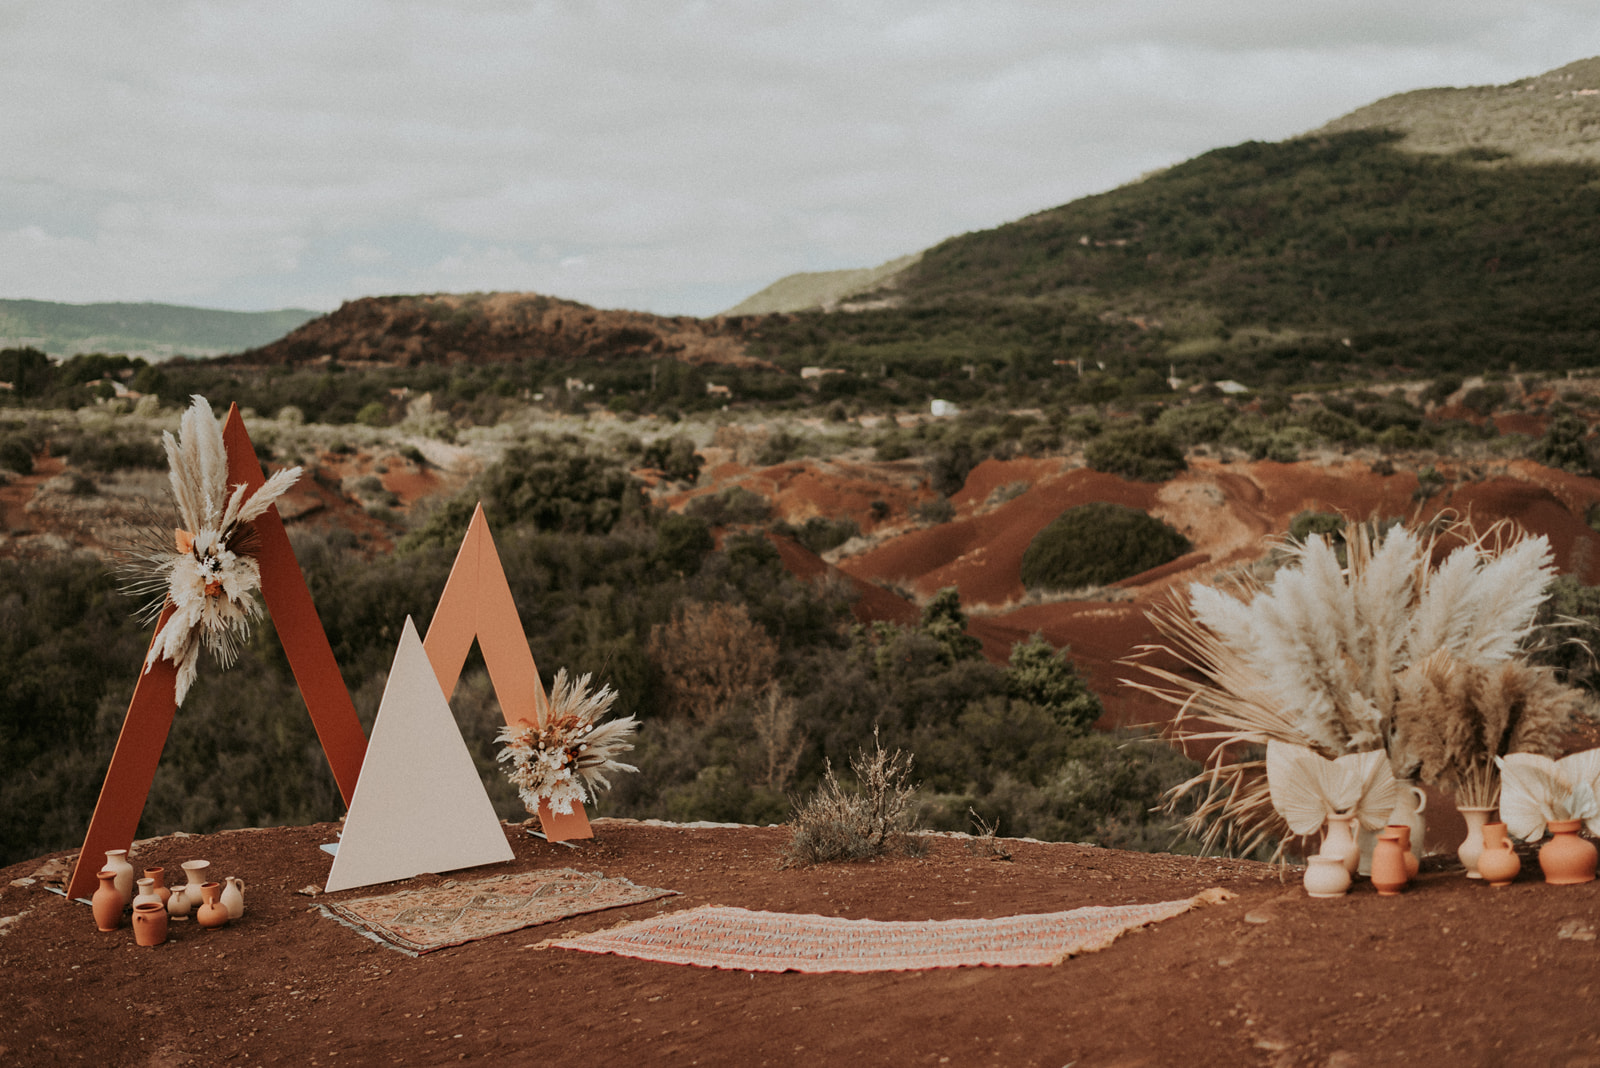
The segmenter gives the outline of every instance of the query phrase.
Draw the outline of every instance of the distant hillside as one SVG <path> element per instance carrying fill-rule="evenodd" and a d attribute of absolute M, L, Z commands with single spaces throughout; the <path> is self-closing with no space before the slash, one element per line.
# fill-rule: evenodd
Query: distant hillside
<path fill-rule="evenodd" d="M 758 315 L 818 309 L 832 311 L 846 298 L 860 292 L 889 284 L 894 277 L 915 264 L 922 257 L 920 252 L 890 261 L 874 268 L 798 273 L 783 278 L 724 312 L 728 316 Z"/>
<path fill-rule="evenodd" d="M 690 364 L 761 368 L 769 365 L 746 354 L 743 338 L 717 321 L 595 309 L 584 304 L 528 293 L 497 293 L 375 297 L 348 302 L 335 312 L 313 320 L 279 340 L 244 353 L 231 362 L 247 364 L 299 364 L 331 359 L 344 364 L 409 365 L 423 363 L 507 363 L 530 359 L 583 360 L 666 357 Z"/>
<path fill-rule="evenodd" d="M 159 361 L 177 355 L 210 356 L 260 346 L 283 335 L 319 314 L 302 308 L 262 312 L 236 312 L 154 303 L 99 303 L 82 305 L 30 300 L 0 300 L 0 347 L 31 347 L 61 358 L 85 352 L 113 352 Z"/>

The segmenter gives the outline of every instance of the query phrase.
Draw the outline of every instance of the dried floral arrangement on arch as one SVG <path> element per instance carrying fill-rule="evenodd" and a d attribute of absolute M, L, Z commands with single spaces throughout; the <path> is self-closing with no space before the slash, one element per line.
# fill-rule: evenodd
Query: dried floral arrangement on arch
<path fill-rule="evenodd" d="M 1212 748 L 1202 773 L 1174 788 L 1168 801 L 1196 800 L 1187 826 L 1210 846 L 1248 852 L 1291 833 L 1268 788 L 1263 750 L 1269 743 L 1302 747 L 1327 759 L 1382 750 L 1395 780 L 1423 782 L 1454 794 L 1462 805 L 1493 805 L 1500 786 L 1495 758 L 1516 752 L 1553 755 L 1583 696 L 1528 660 L 1537 613 L 1555 573 L 1549 542 L 1502 521 L 1480 532 L 1467 520 L 1438 519 L 1424 526 L 1348 523 L 1342 548 L 1326 535 L 1278 545 L 1287 562 L 1264 584 L 1240 579 L 1234 593 L 1200 583 L 1149 614 L 1166 641 L 1143 647 L 1130 660 L 1146 677 L 1125 682 L 1178 707 L 1169 736 Z M 1184 670 L 1166 670 L 1148 659 L 1157 651 L 1174 657 Z"/>
<path fill-rule="evenodd" d="M 608 685 L 591 692 L 591 674 L 571 680 L 564 668 L 554 678 L 547 715 L 540 723 L 504 726 L 495 739 L 503 745 L 497 760 L 507 764 L 506 774 L 530 812 L 537 814 L 541 800 L 547 802 L 554 813 L 572 814 L 574 803 L 592 803 L 598 790 L 611 787 L 605 773 L 621 771 L 636 772 L 637 768 L 616 759 L 631 748 L 637 722 L 632 715 L 601 723 L 618 695 Z"/>
<path fill-rule="evenodd" d="M 180 706 L 197 676 L 200 650 L 205 647 L 224 669 L 231 665 L 262 608 L 255 595 L 261 585 L 253 523 L 302 475 L 300 466 L 279 471 L 251 494 L 244 484 L 228 485 L 228 456 L 221 425 L 205 398 L 195 395 L 181 419 L 179 438 L 166 431 L 161 438 L 169 461 L 169 479 L 181 527 L 151 526 L 123 554 L 122 572 L 127 592 L 148 598 L 139 615 L 146 623 L 158 622 L 169 605 L 172 610 L 153 640 L 145 661 L 146 670 L 159 659 L 170 660 L 177 668 L 175 701 Z"/>

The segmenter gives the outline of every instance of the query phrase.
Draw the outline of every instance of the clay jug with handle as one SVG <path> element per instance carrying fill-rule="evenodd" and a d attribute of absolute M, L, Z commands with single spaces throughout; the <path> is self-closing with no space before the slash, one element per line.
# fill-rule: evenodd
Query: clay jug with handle
<path fill-rule="evenodd" d="M 1483 848 L 1477 860 L 1477 867 L 1481 877 L 1493 887 L 1500 888 L 1510 885 L 1514 881 L 1521 869 L 1521 861 L 1515 850 L 1513 842 L 1506 833 L 1506 824 L 1502 822 L 1485 823 L 1482 830 Z"/>
<path fill-rule="evenodd" d="M 237 877 L 230 876 L 225 879 L 225 886 L 220 897 L 221 903 L 227 908 L 230 920 L 238 920 L 244 915 L 245 907 L 243 892 L 245 888 L 245 884 L 243 880 Z"/>

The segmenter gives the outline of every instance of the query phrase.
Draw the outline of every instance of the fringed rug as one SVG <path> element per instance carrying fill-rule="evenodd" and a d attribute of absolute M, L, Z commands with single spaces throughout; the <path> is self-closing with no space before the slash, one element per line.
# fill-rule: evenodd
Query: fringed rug
<path fill-rule="evenodd" d="M 450 881 L 435 887 L 403 891 L 321 905 L 322 912 L 372 937 L 415 955 L 567 917 L 674 896 L 677 891 L 639 886 L 625 879 L 567 869 L 553 869 L 461 882 Z"/>
<path fill-rule="evenodd" d="M 593 953 L 606 953 L 660 962 L 734 970 L 770 972 L 870 972 L 977 966 L 1053 965 L 1073 955 L 1105 948 L 1124 932 L 1181 914 L 1196 906 L 1217 903 L 1233 895 L 1215 888 L 1187 900 L 1138 905 L 1085 907 L 1065 912 L 988 919 L 905 922 L 845 919 L 708 906 L 671 913 L 608 930 L 549 942 L 554 947 Z"/>

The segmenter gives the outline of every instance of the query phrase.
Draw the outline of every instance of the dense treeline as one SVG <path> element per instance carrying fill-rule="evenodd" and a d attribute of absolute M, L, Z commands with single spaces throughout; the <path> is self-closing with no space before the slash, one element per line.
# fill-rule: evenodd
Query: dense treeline
<path fill-rule="evenodd" d="M 405 616 L 425 630 L 474 502 L 482 500 L 536 660 L 548 681 L 557 668 L 589 673 L 620 691 L 615 713 L 640 716 L 639 775 L 623 776 L 601 812 L 680 818 L 774 822 L 832 766 L 844 767 L 878 727 L 885 744 L 914 752 L 930 823 L 967 828 L 969 807 L 1014 833 L 1165 848 L 1171 834 L 1148 808 L 1190 766 L 1166 747 L 1089 732 L 1100 706 L 1066 660 L 1039 640 L 1019 646 L 1009 667 L 994 666 L 980 656 L 952 590 L 933 601 L 916 627 L 854 625 L 845 587 L 796 580 L 762 531 L 727 528 L 717 549 L 706 520 L 651 508 L 616 456 L 598 455 L 572 439 L 533 439 L 512 450 L 461 497 L 437 510 L 396 553 L 368 560 L 344 534 L 298 535 L 294 542 L 336 657 L 369 730 Z M 101 560 L 78 554 L 0 570 L 0 863 L 78 844 L 149 640 Z M 208 663 L 175 720 L 140 831 L 144 834 L 335 818 L 340 801 L 272 627 L 262 625 L 239 662 L 225 674 Z M 481 665 L 471 663 L 452 704 L 502 816 L 524 815 L 493 760 L 499 708 Z"/>

